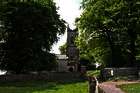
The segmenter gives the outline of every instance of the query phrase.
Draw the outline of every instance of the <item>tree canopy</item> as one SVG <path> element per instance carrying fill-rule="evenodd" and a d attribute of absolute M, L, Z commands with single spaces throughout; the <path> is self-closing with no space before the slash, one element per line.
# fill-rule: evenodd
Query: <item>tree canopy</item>
<path fill-rule="evenodd" d="M 12 0 L 6 1 L 4 0 L 0 5 L 0 20 L 1 24 L 0 29 L 0 38 L 3 43 L 1 43 L 1 49 L 6 51 L 5 52 L 1 61 L 0 67 L 1 69 L 14 71 L 18 73 L 28 70 L 47 70 L 51 69 L 54 65 L 51 65 L 55 63 L 55 59 L 54 55 L 50 54 L 49 52 L 51 48 L 52 44 L 58 40 L 57 36 L 59 35 L 57 34 L 63 34 L 65 30 L 65 21 L 61 19 L 60 20 L 60 15 L 58 14 L 57 9 L 53 0 Z"/>
<path fill-rule="evenodd" d="M 108 66 L 120 67 L 121 66 L 133 66 L 136 61 L 136 57 L 139 53 L 136 53 L 137 48 L 139 39 L 138 40 L 139 35 L 140 19 L 140 4 L 139 0 L 135 0 L 131 1 L 127 0 L 83 0 L 82 5 L 83 12 L 81 16 L 81 17 L 76 20 L 76 25 L 79 29 L 80 34 L 78 38 L 77 39 L 77 43 L 81 51 L 81 54 L 87 54 L 93 56 L 96 62 L 100 62 L 105 65 Z"/>

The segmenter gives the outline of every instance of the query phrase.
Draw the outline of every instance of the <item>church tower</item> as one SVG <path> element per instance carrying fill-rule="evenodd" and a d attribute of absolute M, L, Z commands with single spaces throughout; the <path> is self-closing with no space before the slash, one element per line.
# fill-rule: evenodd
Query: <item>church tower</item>
<path fill-rule="evenodd" d="M 73 30 L 71 30 L 68 26 L 67 29 L 67 49 L 68 63 L 68 67 L 70 67 L 73 71 L 77 71 L 78 70 L 79 56 L 79 51 L 75 44 L 75 39 L 78 34 L 77 29 Z"/>

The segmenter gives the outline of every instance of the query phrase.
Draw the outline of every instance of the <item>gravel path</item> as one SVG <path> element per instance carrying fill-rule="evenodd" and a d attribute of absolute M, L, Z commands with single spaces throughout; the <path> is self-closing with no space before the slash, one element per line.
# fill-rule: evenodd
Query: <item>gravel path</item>
<path fill-rule="evenodd" d="M 116 85 L 126 84 L 137 83 L 139 82 L 140 84 L 140 81 L 130 81 L 132 82 L 128 81 L 124 81 L 114 82 L 111 81 L 109 82 L 100 83 L 99 86 L 105 93 L 126 93 L 124 92 L 119 88 L 116 87 Z"/>

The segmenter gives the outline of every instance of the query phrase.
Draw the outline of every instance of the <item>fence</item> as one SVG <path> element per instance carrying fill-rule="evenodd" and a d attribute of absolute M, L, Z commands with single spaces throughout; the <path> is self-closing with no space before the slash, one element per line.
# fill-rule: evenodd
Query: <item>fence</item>
<path fill-rule="evenodd" d="M 134 77 L 138 77 L 138 69 L 137 68 L 133 68 L 129 67 L 127 68 L 104 68 L 101 72 L 102 78 L 106 80 L 106 79 L 110 77 L 117 76 L 115 77 L 121 76 Z"/>
<path fill-rule="evenodd" d="M 17 74 L 5 75 L 1 75 L 0 77 L 0 81 L 23 81 L 38 80 L 48 80 L 50 81 L 53 80 L 51 81 L 55 80 L 53 81 L 60 80 L 66 80 L 79 79 L 80 77 L 80 73 L 76 72 L 71 72 L 73 73 L 69 72 L 65 72 L 61 73 L 55 72 L 47 72 L 43 73 L 35 73 L 27 74 L 23 74 L 15 75 Z"/>

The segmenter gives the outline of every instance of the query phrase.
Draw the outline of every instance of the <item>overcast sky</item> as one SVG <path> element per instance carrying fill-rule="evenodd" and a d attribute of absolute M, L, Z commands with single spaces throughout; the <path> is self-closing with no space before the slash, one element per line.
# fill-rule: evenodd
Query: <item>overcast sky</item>
<path fill-rule="evenodd" d="M 74 27 L 74 22 L 76 17 L 80 16 L 81 12 L 79 8 L 80 8 L 80 1 L 82 0 L 54 0 L 59 8 L 59 11 L 58 11 L 62 18 L 68 23 L 69 23 L 69 24 L 72 29 L 76 27 Z M 57 44 L 54 44 L 51 51 L 52 52 L 56 54 L 60 54 L 59 47 L 59 46 L 63 45 L 66 41 L 67 38 L 66 33 L 64 35 L 60 36 L 60 38 Z"/>

